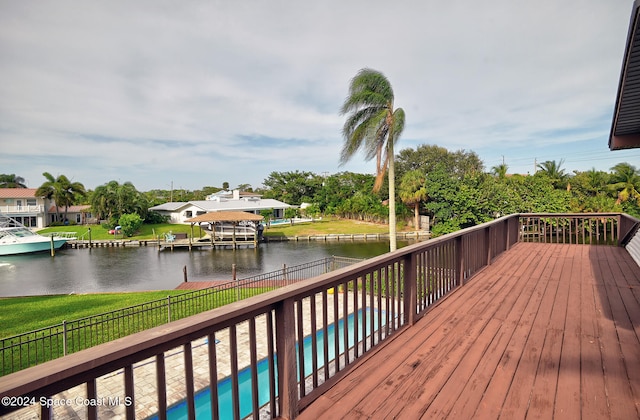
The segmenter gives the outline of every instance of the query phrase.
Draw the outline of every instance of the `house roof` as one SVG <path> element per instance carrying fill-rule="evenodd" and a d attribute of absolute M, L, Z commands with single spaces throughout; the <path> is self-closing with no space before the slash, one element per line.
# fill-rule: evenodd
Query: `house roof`
<path fill-rule="evenodd" d="M 89 205 L 75 205 L 67 207 L 66 210 L 69 213 L 76 213 L 87 212 L 90 210 L 91 206 Z M 56 206 L 51 206 L 48 211 L 50 213 L 56 213 Z M 65 207 L 61 207 L 58 209 L 61 213 L 65 211 Z"/>
<path fill-rule="evenodd" d="M 0 188 L 0 198 L 36 198 L 35 193 L 37 189 L 31 188 Z"/>
<path fill-rule="evenodd" d="M 238 200 L 225 200 L 221 201 L 211 200 L 202 200 L 186 202 L 179 202 L 167 203 L 149 208 L 150 211 L 178 211 L 183 208 L 191 206 L 197 207 L 203 211 L 207 212 L 226 211 L 252 211 L 268 209 L 276 209 L 289 208 L 293 206 L 275 199 L 242 199 Z"/>
<path fill-rule="evenodd" d="M 609 141 L 609 150 L 640 148 L 640 35 L 639 24 L 640 0 L 635 0 L 632 10 L 622 66 Z"/>
<path fill-rule="evenodd" d="M 203 214 L 186 220 L 184 221 L 192 223 L 207 222 L 230 222 L 253 221 L 259 221 L 263 219 L 263 216 L 251 213 L 239 211 L 222 211 L 218 212 L 214 212 Z"/>
<path fill-rule="evenodd" d="M 154 206 L 148 209 L 151 211 L 175 211 L 186 205 L 188 203 L 182 202 L 168 202 L 160 205 Z"/>

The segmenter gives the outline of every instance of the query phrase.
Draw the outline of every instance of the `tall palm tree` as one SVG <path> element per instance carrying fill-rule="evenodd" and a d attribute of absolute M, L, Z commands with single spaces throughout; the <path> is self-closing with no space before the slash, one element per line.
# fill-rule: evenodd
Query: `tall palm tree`
<path fill-rule="evenodd" d="M 41 197 L 54 201 L 56 209 L 57 220 L 60 221 L 60 208 L 61 206 L 65 208 L 65 217 L 69 206 L 75 204 L 77 195 L 84 196 L 86 193 L 83 184 L 76 182 L 72 182 L 64 175 L 60 175 L 56 177 L 45 171 L 43 175 L 47 180 L 36 190 L 35 195 Z"/>
<path fill-rule="evenodd" d="M 402 108 L 394 109 L 394 95 L 392 87 L 387 78 L 381 73 L 371 69 L 365 68 L 360 70 L 350 82 L 349 93 L 341 108 L 341 115 L 347 116 L 342 132 L 345 141 L 342 149 L 340 163 L 345 164 L 359 149 L 364 148 L 366 161 L 376 157 L 376 179 L 374 185 L 374 191 L 379 191 L 388 169 L 389 191 L 389 217 L 390 251 L 396 250 L 395 176 L 394 157 L 394 145 L 398 140 L 404 128 L 405 120 L 405 114 Z"/>
<path fill-rule="evenodd" d="M 419 203 L 427 199 L 428 195 L 425 185 L 426 177 L 421 170 L 412 170 L 403 174 L 399 187 L 399 197 L 405 204 L 414 205 L 414 224 L 416 231 L 419 227 Z"/>
<path fill-rule="evenodd" d="M 640 171 L 636 169 L 636 167 L 625 162 L 626 163 L 620 163 L 611 168 L 613 172 L 611 179 L 612 184 L 609 185 L 617 192 L 618 203 L 620 203 L 632 199 L 640 203 Z"/>

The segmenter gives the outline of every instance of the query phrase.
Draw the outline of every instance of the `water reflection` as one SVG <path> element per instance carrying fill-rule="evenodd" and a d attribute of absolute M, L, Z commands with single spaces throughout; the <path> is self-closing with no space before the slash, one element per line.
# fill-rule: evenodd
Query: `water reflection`
<path fill-rule="evenodd" d="M 312 261 L 333 255 L 360 258 L 367 258 L 388 252 L 389 242 L 344 242 L 286 242 L 262 244 L 257 248 L 227 249 L 213 249 L 161 251 L 154 247 L 67 249 L 58 251 L 53 259 L 48 253 L 23 256 L 0 256 L 0 296 L 9 296 L 150 290 L 174 289 L 183 279 L 183 267 L 187 267 L 188 276 L 190 281 L 221 280 L 231 280 L 231 266 L 236 263 L 239 278 L 281 269 L 284 263 L 290 266 Z M 405 246 L 409 242 L 399 242 L 398 247 Z"/>

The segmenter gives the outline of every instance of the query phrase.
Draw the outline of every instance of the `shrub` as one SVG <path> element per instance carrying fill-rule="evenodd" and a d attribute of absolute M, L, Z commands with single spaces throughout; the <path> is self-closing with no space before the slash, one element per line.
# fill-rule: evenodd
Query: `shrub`
<path fill-rule="evenodd" d="M 119 225 L 121 226 L 123 234 L 129 237 L 133 236 L 143 223 L 143 219 L 139 215 L 134 213 L 135 214 L 123 214 L 119 219 Z"/>

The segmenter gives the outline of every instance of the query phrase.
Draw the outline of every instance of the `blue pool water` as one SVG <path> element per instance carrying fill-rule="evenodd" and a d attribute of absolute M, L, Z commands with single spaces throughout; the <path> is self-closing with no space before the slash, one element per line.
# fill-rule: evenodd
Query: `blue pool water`
<path fill-rule="evenodd" d="M 241 418 L 248 416 L 252 410 L 252 375 L 251 368 L 247 367 L 239 372 L 238 376 L 239 390 L 240 414 Z M 224 419 L 233 418 L 232 405 L 231 378 L 226 378 L 218 382 L 219 418 Z M 268 359 L 264 358 L 257 363 L 258 383 L 258 398 L 260 407 L 269 401 L 269 383 Z M 195 395 L 196 419 L 211 419 L 211 411 L 210 388 L 206 388 Z M 303 348 L 305 371 L 305 377 L 312 373 L 312 340 L 310 335 L 304 338 Z M 183 401 L 168 409 L 167 415 L 170 420 L 187 419 L 187 403 Z M 335 324 L 329 324 L 327 328 L 329 360 L 335 359 Z M 322 350 L 324 345 L 324 335 L 323 330 L 319 330 L 316 335 L 318 351 L 317 360 L 318 369 L 324 366 L 324 355 Z M 354 317 L 351 313 L 347 318 L 348 338 L 348 348 L 354 346 Z M 339 347 L 340 354 L 344 353 L 344 320 L 340 319 L 338 323 Z M 358 316 L 358 338 L 362 341 L 362 317 Z M 368 336 L 370 332 L 370 309 L 367 309 L 367 322 L 365 330 Z M 377 329 L 377 316 L 374 316 L 374 329 Z M 373 309 L 374 315 L 378 312 Z M 151 419 L 157 419 L 156 415 Z"/>

